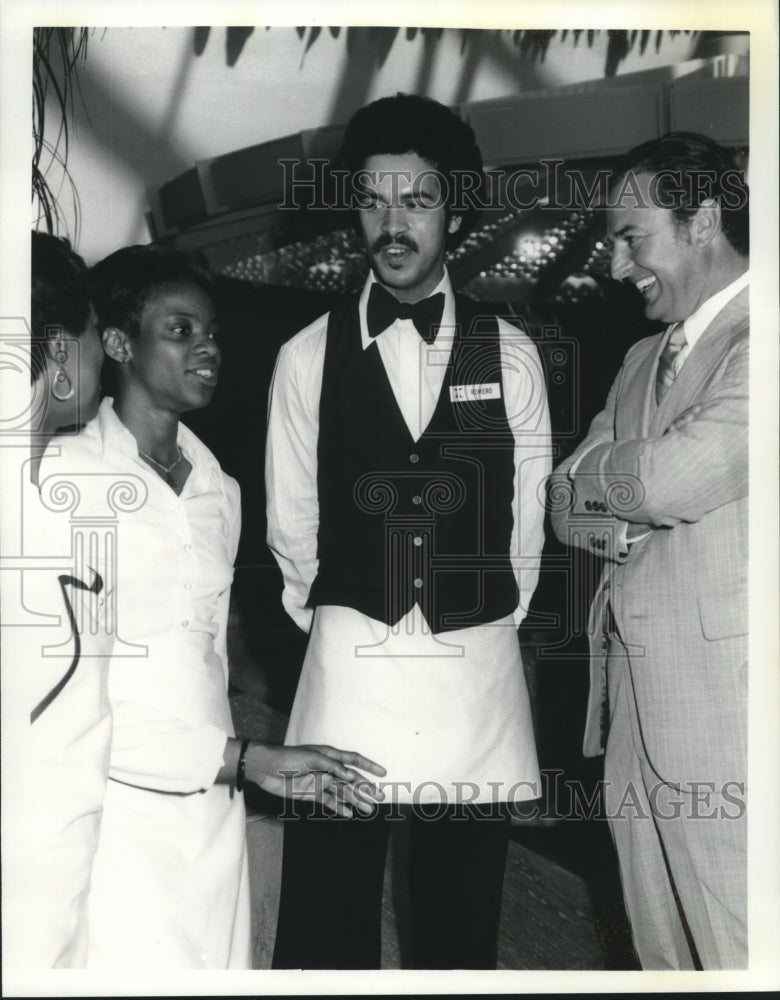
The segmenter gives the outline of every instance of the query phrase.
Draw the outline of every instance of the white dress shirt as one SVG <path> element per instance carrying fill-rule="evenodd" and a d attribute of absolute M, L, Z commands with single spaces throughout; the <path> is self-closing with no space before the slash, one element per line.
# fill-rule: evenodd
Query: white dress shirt
<path fill-rule="evenodd" d="M 227 691 L 226 627 L 230 587 L 240 528 L 239 486 L 223 473 L 210 451 L 181 423 L 177 443 L 193 468 L 179 496 L 139 457 L 135 439 L 116 416 L 109 398 L 79 436 L 63 444 L 61 461 L 80 493 L 77 516 L 105 515 L 107 506 L 116 513 L 116 558 L 100 561 L 113 596 L 106 613 L 112 617 L 114 638 L 107 685 L 114 722 L 109 774 L 89 904 L 89 967 L 247 968 L 249 964 L 249 918 L 243 799 L 227 786 L 214 784 L 228 736 L 233 734 Z"/>
<path fill-rule="evenodd" d="M 514 614 L 494 623 L 433 635 L 417 605 L 393 627 L 342 606 L 304 607 L 317 570 L 316 548 L 318 523 L 317 456 L 320 398 L 327 326 L 324 315 L 282 347 L 273 379 L 266 458 L 269 544 L 284 574 L 283 606 L 302 629 L 312 631 L 288 727 L 286 743 L 328 743 L 368 755 L 386 767 L 385 792 L 398 801 L 428 802 L 471 798 L 478 802 L 533 798 L 541 793 L 529 703 L 516 631 L 525 614 L 537 582 L 543 538 L 544 488 L 551 464 L 550 426 L 543 373 L 533 341 L 510 324 L 499 320 L 505 407 L 515 441 L 514 520 L 510 556 L 519 585 L 520 601 Z M 431 419 L 439 397 L 451 351 L 455 321 L 454 295 L 446 271 L 435 292 L 446 294 L 441 327 L 434 344 L 426 345 L 410 320 L 398 320 L 375 340 L 396 401 L 413 438 L 418 439 Z M 372 341 L 366 330 L 366 310 L 372 275 L 360 296 L 359 313 L 364 350 Z"/>
<path fill-rule="evenodd" d="M 708 299 L 693 313 L 684 322 L 687 347 L 685 354 L 686 358 L 702 335 L 722 309 L 744 288 L 749 285 L 750 273 L 748 268 L 742 275 Z"/>

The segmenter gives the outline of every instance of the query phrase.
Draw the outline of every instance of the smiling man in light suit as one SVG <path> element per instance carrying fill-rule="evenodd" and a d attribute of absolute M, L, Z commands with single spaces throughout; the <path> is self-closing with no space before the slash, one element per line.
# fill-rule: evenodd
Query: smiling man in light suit
<path fill-rule="evenodd" d="M 747 966 L 745 781 L 746 777 L 748 480 L 748 209 L 745 183 L 716 142 L 692 133 L 671 133 L 629 151 L 613 177 L 607 216 L 613 278 L 634 284 L 643 297 L 646 317 L 669 324 L 666 330 L 631 347 L 601 413 L 596 416 L 584 441 L 554 473 L 550 493 L 554 528 L 562 541 L 605 556 L 605 569 L 591 613 L 591 692 L 585 737 L 586 756 L 605 752 L 605 802 L 619 859 L 624 895 L 637 954 L 644 969 L 734 968 Z"/>

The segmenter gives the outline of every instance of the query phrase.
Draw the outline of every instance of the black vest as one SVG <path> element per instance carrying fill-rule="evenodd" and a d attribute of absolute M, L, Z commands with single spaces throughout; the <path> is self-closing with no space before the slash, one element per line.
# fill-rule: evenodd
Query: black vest
<path fill-rule="evenodd" d="M 520 598 L 509 556 L 513 520 L 514 442 L 505 411 L 498 324 L 495 317 L 480 317 L 479 305 L 456 295 L 456 335 L 438 403 L 428 427 L 416 443 L 411 437 L 390 385 L 376 344 L 362 348 L 357 296 L 349 296 L 331 312 L 328 325 L 319 416 L 318 465 L 319 532 L 318 547 L 319 570 L 310 590 L 308 606 L 345 605 L 392 626 L 417 603 L 434 633 L 492 622 L 513 612 Z M 500 385 L 500 397 L 452 402 L 450 387 Z"/>

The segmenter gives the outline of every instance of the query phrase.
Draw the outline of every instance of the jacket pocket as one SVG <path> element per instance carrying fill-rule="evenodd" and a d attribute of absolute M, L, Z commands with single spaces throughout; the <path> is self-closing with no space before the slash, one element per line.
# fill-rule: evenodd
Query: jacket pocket
<path fill-rule="evenodd" d="M 701 625 L 704 636 L 708 639 L 723 639 L 748 634 L 748 618 L 747 595 L 743 589 L 728 593 L 699 595 L 698 602 Z"/>

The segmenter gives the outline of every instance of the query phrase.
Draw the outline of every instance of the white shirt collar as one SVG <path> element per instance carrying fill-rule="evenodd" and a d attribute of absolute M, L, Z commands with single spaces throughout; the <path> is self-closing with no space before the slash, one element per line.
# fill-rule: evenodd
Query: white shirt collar
<path fill-rule="evenodd" d="M 206 488 L 210 478 L 221 490 L 223 487 L 221 467 L 212 453 L 185 425 L 179 421 L 177 435 L 177 443 L 185 454 L 192 467 L 186 486 L 198 492 Z M 145 470 L 151 472 L 148 465 L 139 457 L 137 441 L 115 412 L 112 397 L 105 397 L 101 402 L 94 424 L 99 436 L 102 452 L 104 456 L 109 449 L 115 449 L 133 459 Z"/>
<path fill-rule="evenodd" d="M 749 268 L 734 281 L 708 299 L 688 318 L 684 321 L 685 335 L 688 348 L 692 348 L 717 315 L 727 304 L 733 298 L 749 284 Z"/>
<path fill-rule="evenodd" d="M 444 292 L 445 300 L 439 333 L 433 344 L 438 344 L 440 337 L 448 331 L 450 340 L 455 326 L 455 311 L 454 294 L 446 265 L 441 280 L 429 295 L 433 295 L 439 292 Z M 372 269 L 360 296 L 359 305 L 359 314 L 362 346 L 364 350 L 374 343 L 375 338 L 371 338 L 368 333 L 366 317 L 368 299 L 372 285 L 377 281 Z"/>

